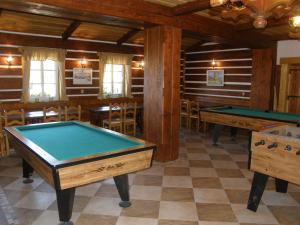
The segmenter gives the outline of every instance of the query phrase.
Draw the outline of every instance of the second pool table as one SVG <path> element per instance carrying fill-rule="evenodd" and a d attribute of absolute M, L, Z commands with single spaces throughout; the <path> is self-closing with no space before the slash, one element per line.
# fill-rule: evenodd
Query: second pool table
<path fill-rule="evenodd" d="M 72 224 L 71 220 L 75 189 L 77 187 L 82 186 L 108 178 L 113 177 L 122 201 L 121 200 L 120 207 L 129 207 L 130 203 L 129 198 L 128 173 L 145 169 L 151 166 L 153 153 L 156 148 L 154 144 L 108 130 L 102 128 L 98 128 L 78 122 L 58 122 L 54 123 L 48 123 L 4 128 L 12 146 L 23 159 L 23 172 L 24 182 L 33 182 L 30 177 L 34 169 L 41 177 L 55 189 L 57 197 L 57 201 L 60 221 L 64 224 Z"/>

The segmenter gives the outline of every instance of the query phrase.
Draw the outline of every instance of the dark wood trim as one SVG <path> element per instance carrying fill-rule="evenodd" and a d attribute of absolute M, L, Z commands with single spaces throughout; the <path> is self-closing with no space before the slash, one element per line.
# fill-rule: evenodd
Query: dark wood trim
<path fill-rule="evenodd" d="M 117 45 L 121 45 L 125 42 L 127 41 L 141 30 L 137 29 L 133 29 L 131 30 L 125 34 L 117 41 Z"/>
<path fill-rule="evenodd" d="M 202 40 L 199 41 L 188 48 L 187 47 L 186 51 L 191 51 L 199 47 L 202 47 L 200 46 L 206 42 Z"/>
<path fill-rule="evenodd" d="M 173 14 L 176 16 L 184 15 L 193 13 L 204 10 L 211 8 L 210 1 L 211 0 L 197 0 L 195 1 L 187 2 L 183 4 L 178 5 L 174 7 L 173 8 Z"/>
<path fill-rule="evenodd" d="M 76 20 L 72 22 L 66 29 L 62 35 L 62 38 L 64 41 L 68 39 L 73 33 L 81 24 L 81 22 L 77 20 Z"/>

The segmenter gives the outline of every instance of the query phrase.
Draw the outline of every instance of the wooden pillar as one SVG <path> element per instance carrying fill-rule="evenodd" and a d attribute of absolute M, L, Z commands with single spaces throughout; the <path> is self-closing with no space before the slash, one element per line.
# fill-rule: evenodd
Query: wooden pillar
<path fill-rule="evenodd" d="M 158 149 L 155 155 L 155 159 L 159 161 L 170 161 L 178 158 L 179 144 L 179 120 L 180 98 L 180 62 L 181 40 L 181 29 L 168 26 L 157 26 L 145 30 L 145 34 L 144 55 L 145 59 L 144 92 L 144 138 L 149 141 L 153 142 L 157 145 Z"/>
<path fill-rule="evenodd" d="M 275 53 L 274 48 L 270 48 L 266 49 L 253 49 L 252 70 L 252 81 L 251 92 L 250 107 L 253 108 L 268 110 L 272 108 L 273 96 L 273 77 L 275 65 L 275 61 L 274 59 Z"/>

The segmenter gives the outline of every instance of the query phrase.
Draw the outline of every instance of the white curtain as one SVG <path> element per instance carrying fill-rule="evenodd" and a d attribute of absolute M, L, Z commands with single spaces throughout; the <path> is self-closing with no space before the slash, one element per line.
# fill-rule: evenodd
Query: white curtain
<path fill-rule="evenodd" d="M 24 47 L 19 50 L 22 52 L 22 57 L 23 79 L 23 84 L 22 101 L 25 103 L 29 102 L 29 92 L 30 70 L 31 60 L 38 61 L 52 60 L 57 62 L 59 75 L 58 73 L 59 81 L 58 83 L 59 87 L 58 86 L 59 93 L 59 100 L 67 100 L 65 81 L 65 60 L 66 50 L 62 49 L 45 48 L 31 47 Z"/>
<path fill-rule="evenodd" d="M 109 53 L 99 53 L 99 93 L 98 98 L 100 99 L 105 98 L 103 90 L 103 81 L 105 69 L 105 64 L 114 64 L 123 65 L 124 67 L 124 97 L 132 97 L 131 92 L 131 67 L 133 55 L 129 54 Z"/>

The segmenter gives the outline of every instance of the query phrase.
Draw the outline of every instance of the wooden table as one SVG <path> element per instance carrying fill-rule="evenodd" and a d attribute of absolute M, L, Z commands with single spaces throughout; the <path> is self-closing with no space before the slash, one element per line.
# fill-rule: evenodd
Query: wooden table
<path fill-rule="evenodd" d="M 109 106 L 99 106 L 101 107 L 96 107 L 89 109 L 90 115 L 90 121 L 93 125 L 102 127 L 102 121 L 107 118 L 108 118 L 109 108 Z M 137 105 L 137 109 L 136 118 L 137 125 L 142 132 L 143 130 L 143 105 Z M 115 108 L 112 110 L 120 110 L 119 108 Z"/>

